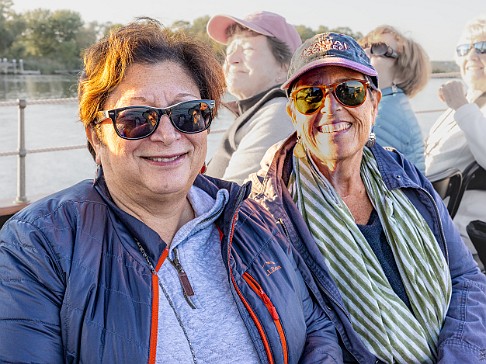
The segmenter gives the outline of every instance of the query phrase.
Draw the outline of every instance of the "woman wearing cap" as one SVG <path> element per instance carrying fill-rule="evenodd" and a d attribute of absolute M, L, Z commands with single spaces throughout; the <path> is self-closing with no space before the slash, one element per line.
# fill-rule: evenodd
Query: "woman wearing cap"
<path fill-rule="evenodd" d="M 430 61 L 424 49 L 412 39 L 403 35 L 393 27 L 388 25 L 383 25 L 374 29 L 358 42 L 365 50 L 378 74 L 380 88 L 382 95 L 378 108 L 378 112 L 373 129 L 378 143 L 383 146 L 390 146 L 395 148 L 405 156 L 408 160 L 416 165 L 423 174 L 425 170 L 424 140 L 418 120 L 411 106 L 410 99 L 425 87 L 430 77 L 431 70 Z"/>
<path fill-rule="evenodd" d="M 287 82 L 281 87 L 290 95 L 287 108 L 297 132 L 268 152 L 267 166 L 251 177 L 253 184 L 252 197 L 271 212 L 311 270 L 323 294 L 323 306 L 334 321 L 342 338 L 345 362 L 378 363 L 480 363 L 486 348 L 486 276 L 482 275 L 456 230 L 444 205 L 427 179 L 399 153 L 386 150 L 376 144 L 371 134 L 381 96 L 377 86 L 377 74 L 365 52 L 352 38 L 342 34 L 326 33 L 310 38 L 293 54 Z"/>
<path fill-rule="evenodd" d="M 460 70 L 462 80 L 452 80 L 442 85 L 439 90 L 439 98 L 449 107 L 439 118 L 432 127 L 426 142 L 426 175 L 433 180 L 435 175 L 440 175 L 450 169 L 457 169 L 464 171 L 471 163 L 476 162 L 482 167 L 486 169 L 486 25 L 486 15 L 472 20 L 466 25 L 455 52 L 455 60 Z M 470 240 L 466 228 L 471 221 L 477 220 L 486 221 L 486 190 L 472 189 L 465 191 L 454 219 L 462 237 L 484 270 L 484 264 L 480 262 L 475 249 Z"/>
<path fill-rule="evenodd" d="M 340 363 L 342 358 L 334 326 L 311 297 L 297 267 L 293 252 L 267 212 L 247 198 L 249 188 L 200 175 L 207 148 L 207 130 L 224 91 L 224 76 L 216 59 L 204 45 L 181 34 L 164 30 L 156 21 L 145 19 L 117 29 L 86 51 L 84 69 L 79 85 L 80 114 L 98 170 L 97 176 L 32 204 L 5 223 L 0 233 L 0 362 L 16 363 L 295 363 L 299 361 L 317 363 Z M 193 110 L 202 117 L 193 123 Z"/>
<path fill-rule="evenodd" d="M 301 43 L 300 36 L 292 25 L 288 24 L 284 17 L 271 12 L 262 11 L 249 15 L 243 19 L 222 15 L 212 16 L 207 25 L 207 31 L 211 38 L 227 46 L 225 62 L 223 67 L 229 93 L 235 97 L 236 101 L 229 102 L 225 105 L 233 112 L 236 118 L 226 132 L 208 165 L 207 175 L 222 178 L 241 183 L 252 173 L 259 169 L 261 160 L 268 148 L 276 142 L 285 138 L 293 131 L 292 124 L 285 110 L 286 99 L 285 94 L 280 88 L 285 79 L 292 54 Z"/>

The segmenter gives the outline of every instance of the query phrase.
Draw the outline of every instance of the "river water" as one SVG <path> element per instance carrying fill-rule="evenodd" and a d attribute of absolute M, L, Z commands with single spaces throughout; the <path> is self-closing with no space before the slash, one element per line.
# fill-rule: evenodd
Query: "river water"
<path fill-rule="evenodd" d="M 17 156 L 2 156 L 1 154 L 18 150 L 18 106 L 12 105 L 16 99 L 22 98 L 27 100 L 27 106 L 25 110 L 25 142 L 28 153 L 26 159 L 26 195 L 28 200 L 33 201 L 40 197 L 69 186 L 83 179 L 93 177 L 96 167 L 86 148 L 73 149 L 51 152 L 37 152 L 40 150 L 70 146 L 81 146 L 87 143 L 82 125 L 79 120 L 76 100 L 61 103 L 56 101 L 40 104 L 29 104 L 29 100 L 71 98 L 76 96 L 76 76 L 60 75 L 53 76 L 39 75 L 0 75 L 0 207 L 11 204 L 17 196 Z M 444 104 L 437 99 L 437 88 L 448 79 L 431 79 L 427 87 L 411 101 L 421 124 L 424 138 L 430 128 L 441 112 L 423 113 L 419 111 L 444 109 Z M 208 137 L 208 160 L 210 159 L 222 135 L 222 131 L 231 123 L 231 115 L 223 110 L 213 123 L 211 132 Z"/>

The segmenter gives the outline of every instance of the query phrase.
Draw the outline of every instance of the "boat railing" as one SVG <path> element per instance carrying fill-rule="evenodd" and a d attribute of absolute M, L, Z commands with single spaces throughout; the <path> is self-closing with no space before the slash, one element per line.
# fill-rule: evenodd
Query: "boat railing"
<path fill-rule="evenodd" d="M 76 98 L 58 98 L 54 99 L 41 99 L 33 100 L 19 99 L 15 101 L 4 101 L 0 102 L 0 107 L 13 106 L 18 106 L 18 141 L 16 150 L 0 152 L 0 157 L 17 156 L 17 178 L 16 185 L 17 191 L 15 199 L 13 202 L 14 205 L 5 207 L 0 206 L 0 217 L 5 213 L 10 213 L 15 210 L 16 205 L 20 208 L 24 207 L 29 202 L 26 193 L 26 158 L 28 154 L 52 152 L 80 149 L 86 149 L 86 144 L 61 146 L 57 147 L 49 147 L 33 149 L 27 149 L 25 141 L 25 110 L 28 105 L 57 104 L 75 103 L 79 100 Z M 217 134 L 224 133 L 226 129 L 211 129 L 211 134 Z"/>
<path fill-rule="evenodd" d="M 25 141 L 25 109 L 30 105 L 51 104 L 76 103 L 78 98 L 59 98 L 55 99 L 43 99 L 33 100 L 19 99 L 15 101 L 6 101 L 0 102 L 0 107 L 5 106 L 18 106 L 18 140 L 17 149 L 12 151 L 0 152 L 0 157 L 17 156 L 17 176 L 16 185 L 17 193 L 13 205 L 5 207 L 0 206 L 0 217 L 2 214 L 2 209 L 9 212 L 15 211 L 17 206 L 19 210 L 28 203 L 28 199 L 26 195 L 26 156 L 29 154 L 54 152 L 86 148 L 86 144 L 61 146 L 57 147 L 49 147 L 34 149 L 27 149 Z M 415 110 L 417 114 L 444 112 L 444 109 L 432 109 L 430 110 Z M 225 133 L 226 129 L 211 129 L 211 134 L 216 134 Z"/>

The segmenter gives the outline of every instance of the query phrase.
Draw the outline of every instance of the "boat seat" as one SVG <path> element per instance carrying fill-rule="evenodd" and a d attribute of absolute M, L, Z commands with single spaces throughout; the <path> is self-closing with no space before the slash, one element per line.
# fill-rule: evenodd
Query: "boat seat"
<path fill-rule="evenodd" d="M 456 169 L 449 169 L 445 171 L 428 177 L 432 184 L 434 188 L 443 200 L 448 197 L 449 199 L 447 203 L 447 209 L 452 219 L 454 217 L 457 211 L 459 205 L 460 199 L 458 199 L 461 193 L 461 189 L 463 180 L 463 176 L 460 170 Z"/>
<path fill-rule="evenodd" d="M 486 170 L 480 166 L 477 162 L 473 162 L 463 171 L 463 184 L 458 199 L 459 204 L 466 190 L 486 190 Z M 479 258 L 486 268 L 486 221 L 475 220 L 469 223 L 466 230 L 478 254 Z"/>
<path fill-rule="evenodd" d="M 469 223 L 466 228 L 467 233 L 477 252 L 479 258 L 486 268 L 486 222 L 478 220 L 476 220 Z"/>
<path fill-rule="evenodd" d="M 14 215 L 17 212 L 28 205 L 28 203 L 21 203 L 17 204 L 0 207 L 0 229 L 8 219 Z"/>

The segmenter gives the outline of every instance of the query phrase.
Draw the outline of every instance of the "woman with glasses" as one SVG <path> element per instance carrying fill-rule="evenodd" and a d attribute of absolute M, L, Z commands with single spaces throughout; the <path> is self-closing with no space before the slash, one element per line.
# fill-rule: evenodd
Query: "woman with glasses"
<path fill-rule="evenodd" d="M 21 363 L 262 363 L 341 363 L 342 357 L 334 326 L 314 300 L 317 290 L 308 272 L 304 278 L 298 273 L 297 264 L 302 265 L 266 210 L 246 198 L 250 188 L 200 175 L 206 155 L 208 130 L 224 91 L 224 77 L 220 66 L 207 46 L 180 33 L 172 33 L 151 19 L 143 19 L 115 30 L 108 36 L 85 51 L 84 71 L 79 82 L 80 117 L 85 126 L 90 150 L 98 167 L 95 180 L 88 180 L 32 204 L 7 222 L 0 234 L 0 362 Z M 193 123 L 193 110 L 200 114 L 201 120 Z M 307 285 L 315 291 L 311 297 Z"/>
<path fill-rule="evenodd" d="M 439 98 L 444 101 L 448 108 L 437 120 L 430 130 L 426 143 L 426 175 L 431 178 L 435 175 L 443 174 L 449 169 L 457 169 L 464 171 L 466 167 L 475 161 L 482 167 L 486 169 L 486 17 L 482 16 L 468 23 L 465 28 L 456 49 L 455 60 L 460 70 L 462 80 L 452 80 L 442 85 L 439 90 Z M 484 270 L 484 266 L 480 261 L 467 233 L 466 227 L 471 221 L 478 220 L 486 221 L 486 190 L 466 190 L 463 196 L 456 214 L 454 220 L 463 238 L 480 265 Z"/>
<path fill-rule="evenodd" d="M 267 208 L 274 216 L 312 272 L 321 291 L 328 315 L 333 319 L 341 338 L 345 363 L 481 363 L 486 343 L 486 278 L 479 270 L 456 230 L 443 203 L 427 179 L 400 153 L 383 149 L 370 136 L 381 97 L 376 72 L 364 50 L 348 35 L 324 32 L 309 39 L 294 53 L 287 80 L 282 87 L 288 94 L 287 110 L 293 121 L 296 132 L 267 153 L 262 170 L 252 176 L 252 198 Z"/>
<path fill-rule="evenodd" d="M 396 29 L 388 25 L 383 25 L 374 29 L 362 38 L 359 43 L 365 50 L 378 74 L 379 82 L 379 87 L 382 93 L 382 98 L 378 107 L 378 113 L 373 130 L 376 135 L 376 140 L 380 145 L 393 147 L 403 154 L 408 160 L 416 165 L 423 174 L 425 170 L 424 138 L 417 118 L 409 100 L 425 87 L 430 77 L 431 70 L 430 61 L 424 49 L 418 43 L 402 34 Z"/>

